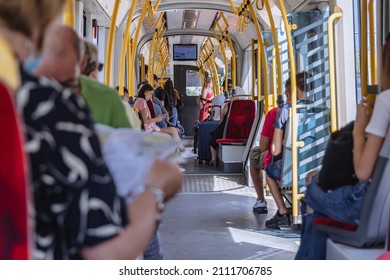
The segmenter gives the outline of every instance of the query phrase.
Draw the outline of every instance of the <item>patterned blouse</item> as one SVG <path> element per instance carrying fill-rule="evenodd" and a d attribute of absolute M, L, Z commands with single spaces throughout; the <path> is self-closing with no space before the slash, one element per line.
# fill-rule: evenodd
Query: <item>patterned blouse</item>
<path fill-rule="evenodd" d="M 81 259 L 81 248 L 89 247 L 111 238 L 119 233 L 127 223 L 126 207 L 123 199 L 117 195 L 113 180 L 103 160 L 99 142 L 93 127 L 94 123 L 82 98 L 78 95 L 63 87 L 55 81 L 43 77 L 38 79 L 22 73 L 23 84 L 17 95 L 17 104 L 25 123 L 26 149 L 30 159 L 34 200 L 34 238 L 33 259 Z"/>

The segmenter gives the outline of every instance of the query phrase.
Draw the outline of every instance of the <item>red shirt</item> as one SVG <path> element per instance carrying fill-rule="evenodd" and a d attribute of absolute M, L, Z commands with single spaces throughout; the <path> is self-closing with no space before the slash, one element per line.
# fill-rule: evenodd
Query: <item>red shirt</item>
<path fill-rule="evenodd" d="M 268 149 L 268 153 L 264 156 L 263 160 L 264 170 L 272 161 L 272 152 L 271 150 L 273 137 L 274 131 L 274 127 L 273 125 L 278 113 L 279 108 L 277 106 L 267 113 L 266 117 L 261 134 L 261 136 L 267 137 L 270 139 L 270 143 Z"/>

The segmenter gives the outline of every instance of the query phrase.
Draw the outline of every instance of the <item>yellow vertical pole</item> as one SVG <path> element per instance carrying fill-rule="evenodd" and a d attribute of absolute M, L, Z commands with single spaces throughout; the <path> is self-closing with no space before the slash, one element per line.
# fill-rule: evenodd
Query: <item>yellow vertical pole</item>
<path fill-rule="evenodd" d="M 144 81 L 145 79 L 145 59 L 143 55 L 141 53 L 140 58 L 141 66 L 140 81 Z"/>
<path fill-rule="evenodd" d="M 133 42 L 132 38 L 129 37 L 128 42 L 128 53 L 127 55 L 128 63 L 130 66 L 128 70 L 128 90 L 130 94 L 130 96 L 134 96 L 136 89 L 134 86 L 135 80 L 135 76 L 131 73 L 130 68 L 132 68 L 133 64 L 133 62 L 131 59 L 132 49 L 136 46 L 133 46 Z"/>
<path fill-rule="evenodd" d="M 109 35 L 106 53 L 105 68 L 105 83 L 109 86 L 111 85 L 111 81 L 112 57 L 114 41 L 114 39 L 116 28 L 116 22 L 121 0 L 115 0 L 115 3 L 111 20 Z"/>
<path fill-rule="evenodd" d="M 282 67 L 280 57 L 280 53 L 279 44 L 277 36 L 276 30 L 272 13 L 269 3 L 269 0 L 264 0 L 264 2 L 268 15 L 270 22 L 271 28 L 274 44 L 275 55 L 277 68 L 277 91 L 278 95 L 282 95 L 283 93 L 282 78 Z M 275 98 L 275 102 L 274 107 L 276 104 L 276 100 Z"/>
<path fill-rule="evenodd" d="M 148 6 L 151 5 L 149 1 L 145 1 L 144 5 L 142 9 L 141 13 L 134 38 L 132 38 L 132 43 L 131 62 L 133 63 L 135 62 L 136 52 L 136 43 L 137 45 L 139 35 L 142 25 Z M 132 79 L 134 81 L 134 67 L 130 67 L 130 69 L 129 73 L 133 76 Z M 131 85 L 133 92 L 134 90 L 134 83 Z"/>
<path fill-rule="evenodd" d="M 256 15 L 254 10 L 252 4 L 249 4 L 248 7 L 252 17 L 255 27 L 258 39 L 257 49 L 258 53 L 257 60 L 258 58 L 258 73 L 257 77 L 258 81 L 258 101 L 260 97 L 261 87 L 259 87 L 260 83 L 261 75 L 260 70 L 259 72 L 261 66 L 263 67 L 264 77 L 264 88 L 265 106 L 266 110 L 264 111 L 268 112 L 268 80 L 267 73 L 266 56 L 264 48 L 264 45 L 260 29 Z M 263 63 L 260 63 L 262 59 Z"/>
<path fill-rule="evenodd" d="M 236 82 L 236 55 L 232 40 L 230 35 L 228 31 L 229 24 L 225 17 L 223 13 L 222 12 L 221 16 L 225 24 L 226 28 L 225 33 L 228 39 L 230 49 L 232 54 L 231 61 L 231 73 L 232 83 L 233 89 L 235 89 L 237 85 Z"/>
<path fill-rule="evenodd" d="M 283 0 L 278 0 L 279 6 L 281 10 L 282 15 L 284 24 L 286 29 L 286 33 L 288 45 L 288 49 L 290 69 L 291 89 L 291 108 L 290 112 L 291 114 L 292 136 L 292 205 L 292 216 L 295 223 L 298 216 L 298 173 L 297 162 L 298 158 L 297 149 L 297 132 L 295 128 L 297 124 L 296 115 L 296 102 L 297 98 L 296 79 L 296 69 L 294 53 L 293 44 L 292 45 L 291 27 L 288 21 L 286 12 L 284 2 Z"/>
<path fill-rule="evenodd" d="M 273 74 L 273 86 L 274 90 L 272 96 L 272 106 L 274 109 L 277 105 L 278 81 L 277 72 L 277 68 L 278 66 L 276 60 L 276 53 L 275 48 L 272 53 L 274 58 L 273 59 L 273 68 L 272 66 Z M 281 66 L 280 64 L 279 67 Z M 281 80 L 281 77 L 280 78 Z"/>
<path fill-rule="evenodd" d="M 75 29 L 75 0 L 67 0 L 67 1 L 64 12 L 64 24 L 69 26 L 73 29 Z"/>
<path fill-rule="evenodd" d="M 137 1 L 133 1 L 130 10 L 128 14 L 122 45 L 120 62 L 119 81 L 119 93 L 121 96 L 125 93 L 124 92 L 125 67 L 126 55 L 128 45 L 128 41 L 130 37 L 130 30 L 131 24 Z M 128 72 L 130 72 L 130 68 L 134 68 L 134 63 L 133 65 L 130 60 L 130 64 L 128 64 Z M 128 84 L 129 90 L 134 91 L 134 89 L 133 85 Z"/>
<path fill-rule="evenodd" d="M 369 15 L 370 36 L 370 51 L 371 79 L 371 85 L 375 85 L 378 83 L 377 78 L 376 48 L 375 47 L 375 27 L 374 8 L 374 4 L 375 0 L 370 0 L 369 3 L 369 9 L 368 7 Z"/>
<path fill-rule="evenodd" d="M 367 97 L 368 93 L 368 70 L 367 43 L 367 0 L 361 0 L 361 84 L 362 96 Z"/>
<path fill-rule="evenodd" d="M 335 12 L 329 17 L 328 24 L 328 30 L 329 62 L 330 84 L 330 100 L 331 122 L 331 131 L 333 132 L 338 129 L 337 120 L 337 112 L 336 89 L 336 76 L 335 57 L 335 53 L 334 30 L 334 22 L 339 19 L 343 16 L 342 11 L 340 7 L 335 7 Z"/>
<path fill-rule="evenodd" d="M 251 41 L 252 52 L 251 56 L 252 66 L 252 96 L 252 100 L 255 100 L 255 68 L 255 41 L 253 38 Z"/>

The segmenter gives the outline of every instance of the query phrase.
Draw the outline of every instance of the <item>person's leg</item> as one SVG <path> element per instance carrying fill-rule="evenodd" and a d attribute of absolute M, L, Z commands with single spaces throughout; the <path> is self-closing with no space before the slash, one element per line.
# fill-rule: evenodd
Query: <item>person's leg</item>
<path fill-rule="evenodd" d="M 170 121 L 175 127 L 177 126 L 178 116 L 178 112 L 176 108 L 177 107 L 173 107 L 172 112 L 172 116 L 170 117 Z"/>
<path fill-rule="evenodd" d="M 179 148 L 181 152 L 185 151 L 185 148 L 182 143 L 180 137 L 176 128 L 174 127 L 167 127 L 165 128 L 161 128 L 161 132 L 169 134 L 173 139 L 178 141 L 180 142 L 180 146 Z"/>
<path fill-rule="evenodd" d="M 264 191 L 262 173 L 261 168 L 263 167 L 262 162 L 261 151 L 260 153 L 259 147 L 255 147 L 250 150 L 249 154 L 250 160 L 250 172 L 252 180 L 254 184 L 255 190 L 257 195 L 257 199 L 254 206 L 253 207 L 253 211 L 259 214 L 264 214 L 268 213 L 267 204 L 267 203 L 264 196 Z"/>
<path fill-rule="evenodd" d="M 312 222 L 314 218 L 321 217 L 317 212 L 306 212 L 306 204 L 302 201 L 302 216 L 303 218 L 302 225 L 300 246 L 295 257 L 296 260 L 322 260 L 326 258 L 326 240 L 329 236 L 325 233 L 317 230 Z"/>
<path fill-rule="evenodd" d="M 280 191 L 278 184 L 275 179 L 270 178 L 267 174 L 267 178 L 266 179 L 272 196 L 277 206 L 278 210 L 280 214 L 284 214 L 288 212 L 287 211 L 283 198 L 283 197 Z"/>
<path fill-rule="evenodd" d="M 210 145 L 211 154 L 211 158 L 210 163 L 212 164 L 217 162 L 218 160 L 218 150 L 211 146 Z"/>

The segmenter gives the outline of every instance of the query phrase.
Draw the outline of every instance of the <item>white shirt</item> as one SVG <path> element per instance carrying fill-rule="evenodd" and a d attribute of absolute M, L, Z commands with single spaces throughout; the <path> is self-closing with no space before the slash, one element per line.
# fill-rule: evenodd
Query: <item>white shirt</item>
<path fill-rule="evenodd" d="M 390 90 L 385 90 L 377 96 L 373 112 L 369 123 L 365 130 L 366 132 L 383 138 L 386 136 L 390 122 Z"/>

